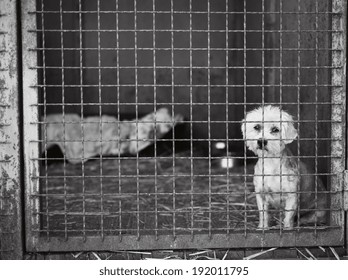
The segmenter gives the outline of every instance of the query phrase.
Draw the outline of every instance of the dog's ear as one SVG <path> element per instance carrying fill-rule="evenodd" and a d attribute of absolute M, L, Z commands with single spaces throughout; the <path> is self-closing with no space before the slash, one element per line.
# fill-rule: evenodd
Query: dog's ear
<path fill-rule="evenodd" d="M 241 129 L 243 137 L 245 140 L 246 128 L 246 119 L 243 119 L 241 122 Z"/>
<path fill-rule="evenodd" d="M 296 129 L 294 126 L 293 120 L 291 116 L 289 114 L 289 116 L 285 118 L 285 122 L 282 125 L 282 131 L 283 131 L 282 135 L 285 144 L 289 144 L 291 143 L 297 138 L 298 134 Z"/>

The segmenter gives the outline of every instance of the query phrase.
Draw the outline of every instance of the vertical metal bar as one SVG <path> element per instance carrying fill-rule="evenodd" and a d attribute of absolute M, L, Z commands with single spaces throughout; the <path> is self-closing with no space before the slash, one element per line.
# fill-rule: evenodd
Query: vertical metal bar
<path fill-rule="evenodd" d="M 345 119 L 343 116 L 343 139 L 342 143 L 343 147 L 343 152 L 345 152 L 345 169 L 347 170 L 348 166 L 347 149 L 347 136 L 348 138 L 347 131 L 348 133 L 347 124 L 347 106 L 346 108 L 347 101 L 347 96 L 343 94 L 347 92 L 347 51 L 347 1 L 342 1 L 338 4 L 342 4 L 342 30 L 345 31 L 341 34 L 342 38 L 342 59 L 341 64 L 343 72 L 342 71 L 343 77 L 343 82 L 342 80 L 343 86 L 342 90 L 343 100 L 343 104 L 342 112 L 346 117 Z M 348 255 L 348 214 L 344 214 L 345 218 L 343 221 L 346 225 L 342 228 L 345 229 L 345 241 L 346 255 Z M 343 210 L 345 211 L 348 209 L 344 206 L 348 206 L 348 184 L 344 184 L 343 187 Z"/>
<path fill-rule="evenodd" d="M 246 103 L 247 105 L 247 100 L 246 96 L 247 94 L 247 83 L 246 79 L 247 73 L 247 39 L 247 30 L 246 19 L 247 15 L 246 10 L 246 1 L 243 1 L 243 112 L 245 117 L 247 113 Z M 245 140 L 244 145 L 244 201 L 247 201 L 247 180 L 248 176 L 247 167 L 247 145 Z M 245 202 L 244 211 L 244 237 L 246 240 L 247 236 L 247 207 Z M 246 125 L 244 125 L 244 135 L 246 135 Z"/>
<path fill-rule="evenodd" d="M 265 45 L 265 19 L 264 15 L 265 11 L 265 0 L 262 0 L 262 10 L 261 14 L 262 14 L 261 36 L 261 92 L 262 120 L 263 124 L 265 119 L 264 113 L 265 101 L 265 73 L 264 75 L 265 69 L 264 65 L 265 61 L 265 53 L 264 49 Z M 262 153 L 262 158 L 261 156 L 262 164 L 262 193 L 266 192 L 265 191 L 265 160 L 264 153 Z M 263 227 L 262 232 L 262 237 L 264 240 L 265 236 L 265 230 Z M 265 137 L 264 133 L 264 129 L 262 129 L 262 139 L 266 138 Z M 262 208 L 263 216 L 263 220 L 264 218 L 265 210 L 263 209 Z"/>
<path fill-rule="evenodd" d="M 208 70 L 207 69 L 208 81 L 208 87 L 207 91 L 208 95 L 207 102 L 208 100 L 208 124 L 207 122 L 208 128 L 208 158 L 209 170 L 208 174 L 209 176 L 208 187 L 209 195 L 208 193 L 209 199 L 209 229 L 208 234 L 211 239 L 212 235 L 212 212 L 211 214 L 212 209 L 211 205 L 212 199 L 212 181 L 211 150 L 211 105 L 210 107 L 211 101 L 211 75 L 210 62 L 211 58 L 210 47 L 211 42 L 210 33 L 210 1 L 208 0 L 207 7 L 208 24 L 207 25 L 208 44 L 207 48 L 208 52 L 207 64 Z"/>
<path fill-rule="evenodd" d="M 193 118 L 193 86 L 192 88 L 193 82 L 193 53 L 192 46 L 193 48 L 192 42 L 193 38 L 192 34 L 193 26 L 192 19 L 193 21 L 192 8 L 192 1 L 194 0 L 190 0 L 189 4 L 190 20 L 189 32 L 190 34 L 190 78 L 190 82 L 189 80 L 190 86 L 190 119 L 189 117 L 190 123 L 190 182 L 191 188 L 190 195 L 191 217 L 191 221 L 190 225 L 191 227 L 190 231 L 191 235 L 191 240 L 193 240 L 194 236 L 194 202 L 193 198 L 194 194 L 194 182 L 193 149 L 193 122 L 192 124 Z"/>
<path fill-rule="evenodd" d="M 79 0 L 79 55 L 80 85 L 80 107 L 81 119 L 84 120 L 84 102 L 83 83 L 84 85 L 83 78 L 83 35 L 82 30 L 83 26 L 82 17 L 82 5 L 81 0 Z M 84 121 L 81 121 L 81 129 L 82 151 L 81 171 L 82 181 L 82 229 L 83 241 L 86 242 L 86 195 L 85 176 L 84 153 L 84 146 L 85 148 L 84 141 L 85 140 L 84 133 Z"/>
<path fill-rule="evenodd" d="M 276 81 L 277 67 L 276 53 L 277 39 L 277 32 L 279 32 L 279 36 L 283 35 L 281 29 L 277 30 L 277 17 L 281 16 L 280 12 L 277 13 L 276 9 L 278 1 L 276 0 L 271 0 L 268 4 L 269 10 L 267 16 L 265 20 L 270 26 L 270 33 L 266 34 L 267 41 L 270 41 L 272 45 L 269 47 L 274 48 L 269 56 L 268 54 L 268 58 L 271 63 L 272 68 L 268 69 L 267 76 L 267 84 L 271 85 L 268 89 L 268 102 L 272 102 L 276 103 L 277 89 L 276 91 L 277 84 L 276 86 L 277 79 Z M 279 0 L 279 7 L 281 4 Z"/>
<path fill-rule="evenodd" d="M 65 102 L 65 76 L 64 63 L 65 65 L 64 58 L 64 35 L 63 12 L 63 0 L 59 0 L 59 7 L 60 29 L 60 35 L 61 67 L 62 65 L 61 71 L 62 87 L 61 91 L 62 97 L 62 107 L 63 133 L 64 151 L 66 151 L 66 129 Z M 66 157 L 64 153 L 63 173 L 64 179 L 64 236 L 66 241 L 68 238 L 68 231 L 67 226 L 68 222 L 67 220 L 68 216 L 67 211 L 68 213 L 67 206 L 67 200 L 66 167 Z"/>
<path fill-rule="evenodd" d="M 138 128 L 139 124 L 138 125 L 139 118 L 138 109 L 139 111 L 138 102 L 138 68 L 137 70 L 138 62 L 138 55 L 137 51 L 138 47 L 137 28 L 137 0 L 134 0 L 134 39 L 135 45 L 134 45 L 135 67 L 135 90 L 136 122 L 136 139 L 132 141 L 136 141 L 136 152 L 137 150 L 136 159 L 136 173 L 137 171 L 136 180 L 136 188 L 137 192 L 136 196 L 137 204 L 137 209 L 136 213 L 137 221 L 137 235 L 138 241 L 140 238 L 140 199 L 139 178 L 139 155 L 138 151 L 139 147 L 139 141 L 138 132 L 139 132 Z"/>
<path fill-rule="evenodd" d="M 262 4 L 261 19 L 261 98 L 262 108 L 264 108 L 265 98 L 265 0 L 262 0 L 261 6 Z M 264 121 L 264 114 L 262 120 Z M 262 135 L 263 137 L 265 136 L 263 135 Z"/>
<path fill-rule="evenodd" d="M 104 239 L 104 206 L 103 179 L 103 157 L 102 153 L 103 147 L 103 132 L 102 113 L 102 109 L 101 86 L 101 47 L 100 28 L 101 30 L 100 23 L 100 0 L 97 0 L 97 30 L 98 30 L 97 34 L 98 56 L 98 103 L 99 111 L 99 137 L 100 146 L 99 165 L 100 169 L 99 171 L 100 193 L 100 200 L 101 208 L 100 206 L 101 215 L 100 213 L 101 233 L 101 237 L 103 241 Z"/>
<path fill-rule="evenodd" d="M 225 106 L 226 113 L 225 117 L 226 123 L 226 156 L 228 157 L 230 156 L 229 151 L 229 86 L 228 88 L 229 82 L 229 40 L 229 2 L 230 1 L 226 0 L 225 5 L 226 12 L 225 17 L 225 46 L 226 50 L 225 55 L 225 81 L 226 85 L 225 90 L 225 96 L 226 108 Z M 227 194 L 226 207 L 226 228 L 227 226 L 226 234 L 229 235 L 230 233 L 230 211 L 229 206 L 230 208 L 229 202 L 230 186 L 230 168 L 226 168 L 226 190 Z M 245 199 L 245 205 L 247 202 Z"/>
<path fill-rule="evenodd" d="M 298 133 L 299 131 L 297 150 L 297 166 L 300 166 L 300 161 L 301 149 L 300 151 L 301 143 L 301 125 L 300 118 L 301 120 L 300 108 L 301 100 L 300 96 L 301 86 L 301 81 L 300 77 L 301 73 L 301 49 L 300 51 L 301 45 L 301 11 L 300 0 L 297 0 L 297 54 L 297 109 Z M 300 211 L 297 211 L 297 216 L 298 230 L 299 232 L 300 218 Z M 297 198 L 297 205 L 300 205 L 300 200 L 298 195 Z M 299 181 L 303 175 L 299 173 Z M 297 191 L 299 191 L 299 189 L 297 186 Z M 296 209 L 299 210 L 299 207 Z"/>
<path fill-rule="evenodd" d="M 42 43 L 41 41 L 42 47 L 42 73 L 43 79 L 42 77 L 44 87 L 43 90 L 43 98 L 44 114 L 43 118 L 46 123 L 47 119 L 47 103 L 46 105 L 47 100 L 46 79 L 46 57 L 45 44 L 46 46 L 45 37 L 45 27 L 44 14 L 45 16 L 44 9 L 44 1 L 42 0 L 41 3 L 41 26 L 42 32 L 41 37 Z M 50 226 L 49 222 L 49 213 L 48 190 L 48 163 L 47 159 L 48 155 L 47 150 L 47 124 L 43 125 L 44 131 L 42 136 L 44 143 L 40 146 L 43 147 L 44 145 L 45 169 L 45 198 L 46 220 L 46 237 L 49 241 L 50 236 L 49 235 Z"/>
<path fill-rule="evenodd" d="M 332 29 L 338 30 L 342 30 L 342 32 L 332 33 L 332 54 L 332 66 L 337 66 L 337 69 L 332 70 L 331 77 L 332 89 L 332 103 L 334 104 L 332 108 L 332 120 L 333 122 L 331 128 L 332 134 L 332 138 L 338 141 L 331 141 L 331 149 L 333 158 L 331 160 L 331 172 L 339 175 L 345 165 L 346 170 L 348 166 L 347 157 L 340 159 L 335 156 L 344 154 L 347 156 L 347 118 L 346 96 L 347 88 L 347 79 L 346 81 L 347 68 L 347 1 L 341 0 L 332 0 Z M 339 208 L 332 213 L 330 222 L 333 224 L 345 225 L 345 245 L 347 245 L 348 235 L 347 226 L 348 228 L 348 215 L 343 212 L 343 210 L 348 210 L 343 208 L 344 204 L 347 205 L 347 195 L 344 196 L 345 201 L 342 201 L 342 197 L 338 194 L 334 196 L 331 193 L 331 209 Z M 343 186 L 343 192 L 346 192 L 348 188 L 347 185 L 339 186 L 339 177 L 331 177 L 331 192 L 341 192 Z M 333 121 L 338 121 L 341 120 L 342 127 L 340 128 L 340 123 L 336 123 Z M 342 137 L 341 141 L 338 140 Z"/>
<path fill-rule="evenodd" d="M 157 178 L 158 174 L 157 165 L 157 127 L 156 123 L 157 117 L 156 119 L 157 103 L 157 84 L 156 79 L 157 81 L 156 74 L 156 3 L 155 5 L 156 0 L 152 0 L 152 26 L 153 46 L 153 80 L 154 86 L 153 84 L 154 96 L 154 117 L 155 121 L 154 126 L 154 146 L 155 176 L 154 180 L 155 190 L 155 235 L 157 241 L 158 239 L 158 185 Z"/>
<path fill-rule="evenodd" d="M 23 105 L 24 153 L 24 157 L 25 187 L 25 197 L 26 201 L 25 208 L 27 209 L 26 222 L 26 250 L 34 250 L 39 237 L 38 234 L 39 226 L 39 199 L 35 195 L 39 194 L 39 183 L 38 179 L 39 171 L 39 162 L 32 159 L 37 158 L 39 154 L 39 124 L 38 126 L 39 117 L 37 107 L 35 106 L 38 102 L 38 88 L 36 87 L 38 80 L 37 71 L 31 67 L 37 60 L 37 53 L 28 49 L 37 46 L 37 34 L 33 32 L 28 32 L 27 27 L 29 26 L 36 30 L 37 26 L 36 14 L 29 14 L 30 11 L 36 11 L 36 3 L 33 1 L 21 1 L 22 29 L 22 46 L 23 54 L 22 58 L 23 80 L 23 90 L 26 92 L 23 95 Z"/>
<path fill-rule="evenodd" d="M 319 11 L 318 6 L 318 0 L 315 0 L 315 54 L 315 145 L 314 150 L 315 148 L 315 169 L 314 173 L 316 174 L 315 177 L 315 209 L 319 208 L 318 207 L 317 199 L 318 195 L 318 142 L 318 89 L 318 50 L 319 46 L 318 41 L 318 36 L 319 36 L 317 31 L 319 30 L 318 21 L 318 15 Z M 315 223 L 314 227 L 316 239 L 317 239 L 317 211 L 315 211 Z"/>
<path fill-rule="evenodd" d="M 117 66 L 116 64 L 117 74 L 117 117 L 118 121 L 117 128 L 118 135 L 120 136 L 121 127 L 120 124 L 120 58 L 119 51 L 120 47 L 119 42 L 119 0 L 115 0 L 116 8 L 116 14 L 115 12 L 116 18 L 116 60 Z M 120 137 L 119 137 L 117 142 L 118 146 L 118 185 L 119 183 L 118 192 L 121 197 L 122 190 L 121 169 L 121 161 L 120 156 L 121 148 Z M 118 213 L 119 221 L 118 225 L 119 229 L 119 240 L 121 243 L 122 239 L 122 200 L 120 199 L 118 203 Z"/>
<path fill-rule="evenodd" d="M 344 118 L 346 97 L 345 99 L 346 85 L 345 75 L 346 59 L 345 53 L 346 43 L 345 23 L 346 17 L 346 1 L 342 0 L 332 0 L 332 29 L 336 32 L 332 32 L 331 45 L 332 50 L 331 55 L 332 66 L 333 68 L 331 73 L 332 97 L 332 111 L 331 116 L 332 120 L 331 127 L 332 138 L 331 145 L 331 173 L 336 175 L 331 176 L 331 206 L 330 204 L 331 214 L 330 225 L 337 225 L 342 226 L 344 213 L 342 210 L 342 184 L 339 180 L 344 169 L 344 157 L 341 156 L 344 154 L 344 138 L 343 136 L 344 128 L 343 124 L 345 123 Z"/>
<path fill-rule="evenodd" d="M 279 18 L 280 26 L 279 37 L 280 35 L 279 41 L 280 39 L 279 46 L 279 105 L 281 108 L 282 104 L 283 84 L 283 78 L 282 80 L 283 70 L 282 72 L 283 65 L 283 61 L 282 63 L 283 57 L 283 6 L 283 0 L 279 0 Z M 282 183 L 282 166 L 280 166 L 280 204 L 282 205 L 283 200 Z M 282 212 L 280 209 L 279 213 L 280 227 L 280 234 L 282 234 Z M 282 138 L 282 133 L 280 133 L 280 141 L 282 141 L 281 136 Z M 280 123 L 280 129 L 282 129 L 282 123 Z M 280 120 L 282 120 L 282 116 L 280 114 Z M 282 114 L 282 111 L 279 113 Z"/>
<path fill-rule="evenodd" d="M 0 178 L 0 259 L 21 259 L 23 256 L 23 245 L 22 202 L 22 189 L 21 174 L 22 170 L 20 154 L 20 111 L 20 86 L 18 82 L 19 78 L 19 51 L 17 47 L 20 24 L 18 21 L 17 1 L 11 0 L 6 1 L 0 1 L 0 59 L 1 63 L 0 74 L 0 121 L 1 133 L 0 144 L 1 148 L 0 157 L 0 167 L 1 173 Z"/>
<path fill-rule="evenodd" d="M 172 97 L 171 104 L 171 115 L 174 116 L 174 104 L 175 100 L 174 95 L 175 94 L 174 87 L 174 33 L 174 13 L 173 0 L 171 0 L 171 12 L 170 10 L 171 18 L 171 99 Z M 172 159 L 172 169 L 173 195 L 172 201 L 173 205 L 173 227 L 172 231 L 174 240 L 176 237 L 176 215 L 175 217 L 176 209 L 176 182 L 175 177 L 176 173 L 175 166 L 175 145 L 174 141 L 175 137 L 174 130 L 173 128 L 172 137 L 172 144 L 173 148 Z"/>

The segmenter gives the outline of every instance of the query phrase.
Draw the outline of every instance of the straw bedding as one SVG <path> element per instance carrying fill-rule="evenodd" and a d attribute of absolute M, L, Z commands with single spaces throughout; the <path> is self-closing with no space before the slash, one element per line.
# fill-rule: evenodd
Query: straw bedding
<path fill-rule="evenodd" d="M 210 230 L 215 233 L 256 228 L 258 219 L 255 198 L 253 191 L 252 176 L 244 176 L 252 173 L 252 166 L 238 166 L 229 170 L 219 167 L 218 162 L 205 159 L 189 159 L 190 154 L 184 152 L 173 157 L 149 158 L 136 157 L 122 158 L 104 158 L 91 160 L 83 164 L 75 164 L 59 162 L 46 166 L 42 166 L 40 186 L 42 232 L 52 235 L 77 235 L 154 234 L 173 234 L 206 233 Z"/>

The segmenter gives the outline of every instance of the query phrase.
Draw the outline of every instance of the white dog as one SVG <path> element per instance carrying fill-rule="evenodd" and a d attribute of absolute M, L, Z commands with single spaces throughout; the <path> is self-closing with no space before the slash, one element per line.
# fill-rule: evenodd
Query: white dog
<path fill-rule="evenodd" d="M 286 145 L 291 143 L 298 135 L 293 123 L 293 117 L 289 114 L 278 107 L 267 105 L 269 106 L 260 107 L 248 113 L 242 122 L 241 129 L 248 148 L 256 154 L 259 158 L 255 167 L 254 179 L 254 183 L 259 214 L 259 223 L 258 228 L 265 229 L 269 227 L 269 205 L 284 210 L 283 226 L 287 229 L 293 228 L 297 211 L 300 209 L 300 220 L 301 224 L 313 223 L 318 224 L 325 222 L 325 215 L 326 197 L 323 184 L 318 178 L 316 187 L 315 178 L 305 164 L 294 158 Z"/>

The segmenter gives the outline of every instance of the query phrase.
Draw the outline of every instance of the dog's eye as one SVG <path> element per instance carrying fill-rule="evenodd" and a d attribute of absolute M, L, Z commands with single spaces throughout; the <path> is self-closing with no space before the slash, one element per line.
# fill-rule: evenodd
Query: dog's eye
<path fill-rule="evenodd" d="M 254 126 L 254 129 L 257 131 L 259 131 L 261 128 L 262 127 L 258 124 Z"/>
<path fill-rule="evenodd" d="M 273 127 L 271 130 L 271 133 L 279 133 L 279 129 L 277 127 Z"/>

